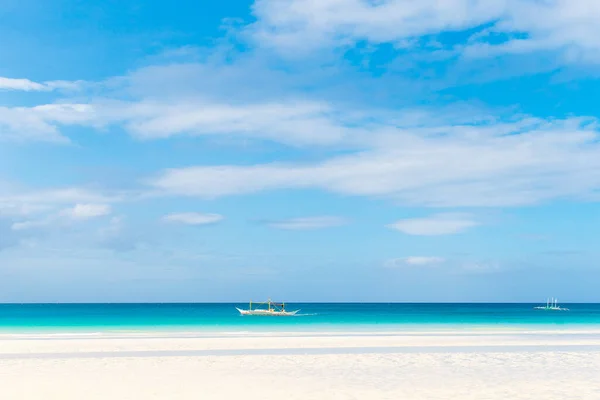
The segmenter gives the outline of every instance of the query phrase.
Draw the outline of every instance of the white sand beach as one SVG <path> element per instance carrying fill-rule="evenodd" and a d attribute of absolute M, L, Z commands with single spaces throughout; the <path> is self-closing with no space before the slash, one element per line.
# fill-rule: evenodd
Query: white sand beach
<path fill-rule="evenodd" d="M 10 400 L 59 400 L 242 399 L 248 400 L 293 399 L 427 399 L 545 399 L 600 399 L 600 335 L 596 332 L 455 332 L 328 334 L 225 334 L 221 335 L 167 334 L 136 334 L 53 336 L 0 335 L 0 398 Z"/>

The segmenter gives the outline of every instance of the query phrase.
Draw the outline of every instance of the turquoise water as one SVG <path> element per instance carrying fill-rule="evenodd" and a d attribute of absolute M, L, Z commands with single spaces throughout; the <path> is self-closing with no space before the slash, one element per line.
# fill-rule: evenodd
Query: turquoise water
<path fill-rule="evenodd" d="M 286 305 L 287 310 L 301 309 L 299 315 L 294 317 L 241 317 L 234 307 L 247 308 L 247 304 L 0 304 L 0 332 L 61 332 L 100 331 L 105 332 L 129 330 L 144 331 L 164 330 L 209 331 L 287 331 L 314 330 L 318 331 L 364 329 L 408 329 L 416 327 L 448 328 L 463 327 L 493 327 L 498 328 L 524 326 L 559 328 L 590 326 L 600 328 L 600 304 L 563 304 L 570 312 L 533 310 L 534 304 L 416 304 L 398 303 L 388 304 L 360 303 L 300 303 Z"/>

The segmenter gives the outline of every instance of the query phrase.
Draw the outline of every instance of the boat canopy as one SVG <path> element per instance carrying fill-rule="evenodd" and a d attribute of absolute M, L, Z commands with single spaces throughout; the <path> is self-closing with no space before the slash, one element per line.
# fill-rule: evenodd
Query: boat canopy
<path fill-rule="evenodd" d="M 253 303 L 255 305 L 266 305 L 270 308 L 268 309 L 275 308 L 281 308 L 281 309 L 285 308 L 285 303 L 281 302 L 282 303 L 274 302 L 269 299 L 265 302 L 256 302 L 250 301 L 249 310 L 250 308 L 251 311 Z"/>

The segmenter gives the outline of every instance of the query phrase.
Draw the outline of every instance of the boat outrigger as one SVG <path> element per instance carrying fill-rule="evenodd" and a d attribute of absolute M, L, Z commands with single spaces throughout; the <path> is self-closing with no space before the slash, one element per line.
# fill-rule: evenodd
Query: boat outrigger
<path fill-rule="evenodd" d="M 548 299 L 546 305 L 544 306 L 538 306 L 533 308 L 535 309 L 544 310 L 563 311 L 567 311 L 570 309 L 562 307 L 559 307 L 557 303 L 557 299 L 553 298 L 554 299 Z"/>
<path fill-rule="evenodd" d="M 285 310 L 285 303 L 277 303 L 273 302 L 269 299 L 267 302 L 262 302 L 256 303 L 250 302 L 247 310 L 236 308 L 240 313 L 242 315 L 272 316 L 293 316 L 300 310 L 288 311 Z M 252 308 L 254 303 L 254 305 L 267 305 L 267 308 Z"/>

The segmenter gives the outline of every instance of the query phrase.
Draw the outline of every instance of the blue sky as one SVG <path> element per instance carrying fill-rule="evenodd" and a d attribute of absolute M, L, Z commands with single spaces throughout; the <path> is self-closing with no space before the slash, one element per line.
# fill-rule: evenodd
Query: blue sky
<path fill-rule="evenodd" d="M 598 103 L 600 99 L 600 6 L 596 1 L 479 0 L 381 0 L 179 2 L 145 1 L 3 0 L 0 21 L 0 301 L 18 302 L 93 301 L 241 301 L 271 297 L 288 301 L 543 301 L 551 295 L 565 301 L 600 301 L 594 285 L 600 278 L 598 239 L 600 220 L 600 144 Z"/>

